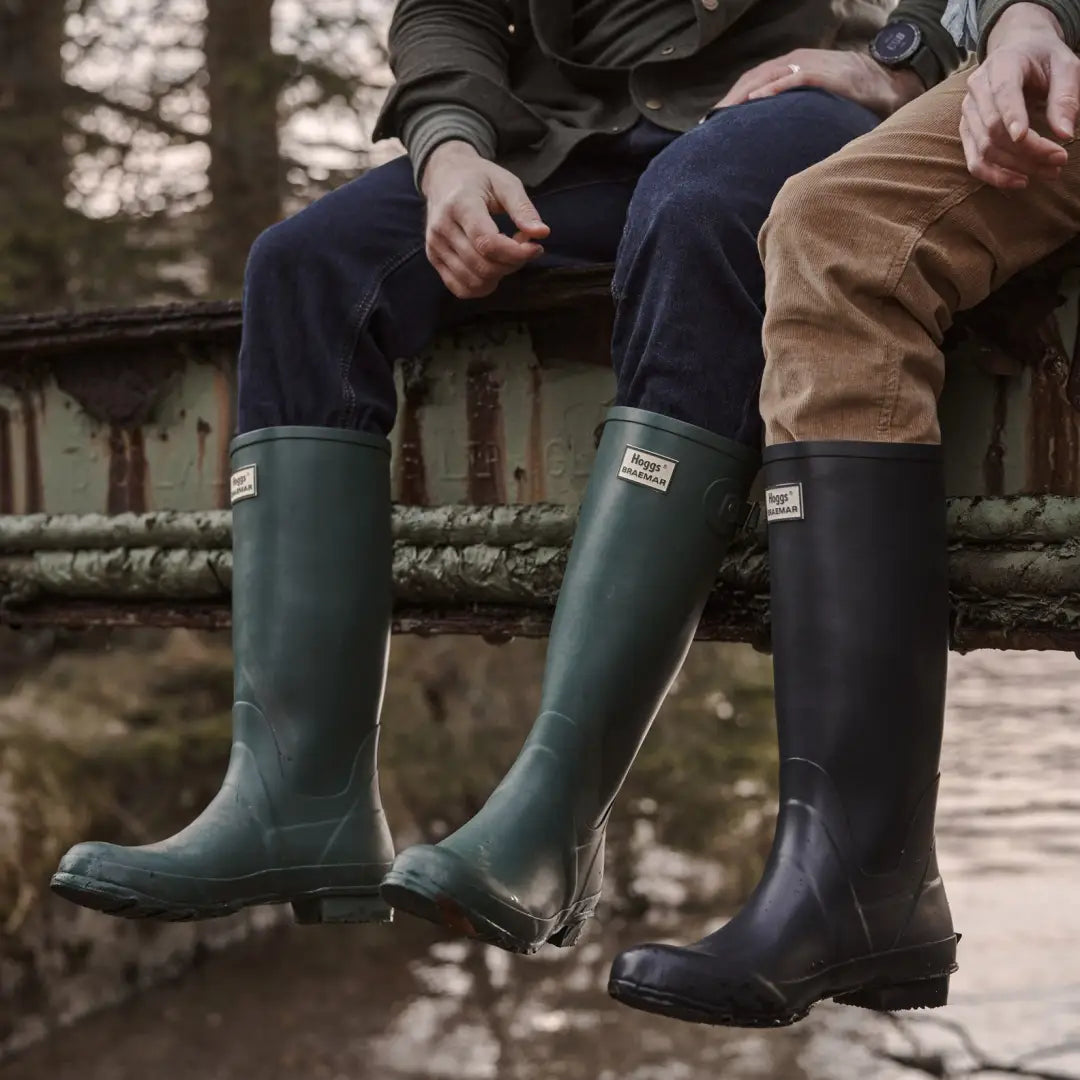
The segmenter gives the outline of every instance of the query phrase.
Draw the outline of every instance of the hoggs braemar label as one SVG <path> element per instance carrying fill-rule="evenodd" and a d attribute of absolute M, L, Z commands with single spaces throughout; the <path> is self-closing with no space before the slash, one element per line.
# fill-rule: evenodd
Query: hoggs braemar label
<path fill-rule="evenodd" d="M 251 465 L 232 472 L 230 482 L 230 504 L 234 504 L 238 501 L 257 496 L 257 488 L 256 465 Z"/>
<path fill-rule="evenodd" d="M 792 484 L 780 485 L 766 489 L 766 517 L 768 522 L 787 520 L 803 520 L 804 514 L 802 484 L 797 482 Z"/>
<path fill-rule="evenodd" d="M 678 461 L 627 445 L 618 474 L 621 478 L 666 494 Z"/>

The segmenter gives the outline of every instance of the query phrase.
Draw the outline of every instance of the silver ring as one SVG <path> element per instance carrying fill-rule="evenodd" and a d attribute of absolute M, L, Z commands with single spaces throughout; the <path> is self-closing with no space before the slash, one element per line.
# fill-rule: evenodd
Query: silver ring
<path fill-rule="evenodd" d="M 800 65 L 791 62 L 788 66 L 791 74 L 794 75 L 800 73 L 802 69 Z"/>

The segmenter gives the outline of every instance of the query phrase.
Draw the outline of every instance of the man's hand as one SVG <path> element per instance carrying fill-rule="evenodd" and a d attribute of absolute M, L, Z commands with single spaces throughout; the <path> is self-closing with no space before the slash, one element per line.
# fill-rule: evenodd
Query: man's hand
<path fill-rule="evenodd" d="M 515 272 L 544 252 L 539 242 L 551 232 L 543 222 L 520 181 L 510 172 L 481 157 L 470 144 L 458 140 L 439 145 L 428 159 L 420 185 L 427 201 L 426 255 L 452 294 L 461 299 L 474 299 L 490 295 L 504 277 Z M 502 235 L 491 215 L 500 212 L 508 214 L 519 230 L 513 238 Z"/>
<path fill-rule="evenodd" d="M 1031 179 L 1056 180 L 1069 157 L 1064 147 L 1032 130 L 1028 103 L 1045 103 L 1047 120 L 1054 135 L 1063 140 L 1073 139 L 1080 106 L 1080 61 L 1063 41 L 1061 27 L 1055 16 L 1040 4 L 1022 2 L 1007 7 L 989 35 L 987 58 L 970 77 L 960 127 L 969 171 L 978 179 L 1002 189 L 1023 189 Z"/>
<path fill-rule="evenodd" d="M 813 49 L 798 49 L 774 60 L 760 64 L 743 75 L 720 103 L 721 108 L 770 96 L 799 87 L 818 87 L 861 104 L 883 117 L 888 116 L 924 91 L 925 87 L 917 74 L 909 70 L 891 70 L 880 64 L 867 54 L 852 51 Z"/>

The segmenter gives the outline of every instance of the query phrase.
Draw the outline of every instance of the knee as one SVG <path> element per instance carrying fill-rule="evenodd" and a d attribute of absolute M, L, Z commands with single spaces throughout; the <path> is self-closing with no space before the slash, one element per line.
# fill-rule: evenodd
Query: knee
<path fill-rule="evenodd" d="M 859 205 L 850 192 L 850 179 L 836 160 L 826 160 L 788 179 L 779 191 L 759 236 L 760 253 L 768 276 L 770 269 L 790 265 L 791 258 L 815 248 L 850 229 L 859 214 Z M 850 246 L 830 244 L 840 258 Z"/>
<path fill-rule="evenodd" d="M 626 241 L 649 239 L 658 244 L 669 244 L 683 250 L 697 243 L 707 244 L 711 250 L 723 250 L 724 242 L 741 235 L 752 245 L 756 235 L 755 216 L 761 214 L 753 208 L 754 199 L 738 176 L 716 166 L 716 162 L 690 148 L 677 154 L 670 151 L 659 156 L 647 167 L 637 186 L 628 211 Z"/>
<path fill-rule="evenodd" d="M 304 211 L 297 215 L 269 227 L 257 237 L 249 252 L 245 273 L 245 291 L 263 292 L 268 289 L 278 289 L 296 277 L 298 270 L 305 259 L 308 243 L 302 221 Z"/>

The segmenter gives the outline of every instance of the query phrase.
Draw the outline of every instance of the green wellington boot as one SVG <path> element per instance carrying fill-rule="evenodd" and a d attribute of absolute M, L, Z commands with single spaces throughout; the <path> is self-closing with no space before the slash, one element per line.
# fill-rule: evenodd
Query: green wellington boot
<path fill-rule="evenodd" d="M 387 921 L 391 914 L 378 895 L 378 885 L 394 855 L 380 801 L 375 765 L 391 616 L 391 560 L 389 448 L 385 439 L 337 429 L 282 427 L 254 431 L 235 440 L 232 447 L 234 708 L 232 753 L 222 789 L 195 823 L 161 843 L 131 848 L 102 843 L 81 843 L 66 854 L 52 880 L 53 891 L 75 902 L 116 916 L 184 920 L 221 916 L 251 905 L 290 902 L 300 923 Z"/>
<path fill-rule="evenodd" d="M 552 626 L 539 715 L 514 765 L 476 817 L 438 845 L 413 847 L 400 854 L 383 884 L 382 895 L 391 905 L 515 953 L 533 953 L 545 943 L 572 945 L 597 905 L 602 883 L 605 827 L 612 803 L 688 650 L 720 562 L 744 508 L 744 499 L 760 461 L 757 452 L 691 425 L 640 410 L 620 407 L 610 411 L 585 499 Z"/>

